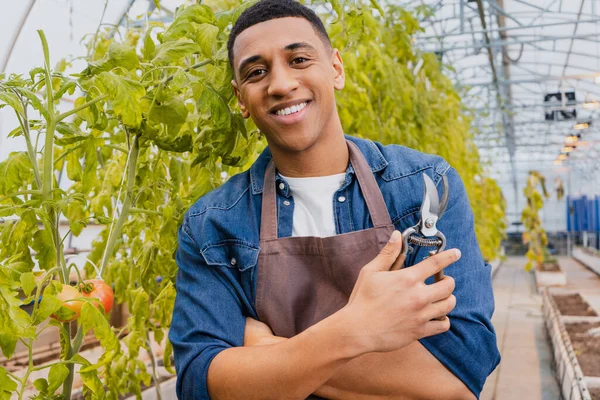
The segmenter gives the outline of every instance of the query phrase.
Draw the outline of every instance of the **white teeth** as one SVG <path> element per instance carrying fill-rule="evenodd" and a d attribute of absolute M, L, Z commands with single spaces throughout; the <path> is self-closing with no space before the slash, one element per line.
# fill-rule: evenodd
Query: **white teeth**
<path fill-rule="evenodd" d="M 307 104 L 307 102 L 305 102 L 300 104 L 293 106 L 280 110 L 277 111 L 276 114 L 281 116 L 285 116 L 296 113 L 302 110 Z"/>

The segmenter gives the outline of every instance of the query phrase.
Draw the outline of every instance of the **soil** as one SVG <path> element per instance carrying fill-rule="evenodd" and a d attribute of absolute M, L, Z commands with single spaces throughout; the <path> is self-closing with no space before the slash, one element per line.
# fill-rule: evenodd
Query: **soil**
<path fill-rule="evenodd" d="M 552 296 L 558 308 L 561 315 L 570 316 L 598 316 L 594 309 L 583 299 L 579 293 L 564 295 L 554 295 Z"/>
<path fill-rule="evenodd" d="M 600 323 L 569 323 L 565 325 L 582 371 L 584 376 L 593 377 L 600 377 L 600 336 L 592 336 L 586 332 L 591 329 L 600 327 Z M 600 398 L 592 395 L 593 398 Z"/>
<path fill-rule="evenodd" d="M 543 263 L 541 269 L 544 272 L 561 272 L 561 270 L 558 264 L 559 263 L 553 262 L 551 263 Z"/>
<path fill-rule="evenodd" d="M 594 388 L 589 390 L 592 400 L 600 400 L 600 388 Z"/>

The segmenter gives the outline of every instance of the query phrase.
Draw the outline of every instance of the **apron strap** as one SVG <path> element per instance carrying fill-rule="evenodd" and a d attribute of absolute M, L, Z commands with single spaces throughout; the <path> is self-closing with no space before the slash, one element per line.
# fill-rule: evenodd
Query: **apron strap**
<path fill-rule="evenodd" d="M 392 224 L 387 207 L 375 178 L 364 156 L 356 145 L 350 141 L 346 140 L 349 149 L 350 159 L 357 177 L 358 182 L 366 202 L 374 227 L 388 226 Z M 272 159 L 268 165 L 265 172 L 263 188 L 260 236 L 260 241 L 277 239 L 278 228 L 277 221 L 277 210 L 275 180 L 276 167 Z"/>
<path fill-rule="evenodd" d="M 391 219 L 380 189 L 372 172 L 364 156 L 354 142 L 346 141 L 350 151 L 350 160 L 353 166 L 370 215 L 374 226 L 375 227 L 387 226 L 392 225 Z"/>
<path fill-rule="evenodd" d="M 260 241 L 277 239 L 278 226 L 277 225 L 277 216 L 275 180 L 275 165 L 272 158 L 266 169 L 263 186 L 261 219 L 260 232 Z"/>

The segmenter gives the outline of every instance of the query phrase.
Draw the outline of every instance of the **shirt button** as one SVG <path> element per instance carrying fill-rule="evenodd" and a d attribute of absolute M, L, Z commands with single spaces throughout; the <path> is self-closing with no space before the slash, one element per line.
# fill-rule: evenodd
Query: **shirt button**
<path fill-rule="evenodd" d="M 290 201 L 285 200 L 283 203 L 285 206 L 289 206 L 291 204 Z"/>
<path fill-rule="evenodd" d="M 338 196 L 338 201 L 341 203 L 345 202 L 346 198 L 344 196 L 340 196 L 339 198 Z"/>
<path fill-rule="evenodd" d="M 285 188 L 285 184 L 284 183 L 280 183 L 279 185 L 279 189 L 282 190 L 286 189 Z"/>
<path fill-rule="evenodd" d="M 237 260 L 234 258 L 233 257 L 230 261 L 230 263 L 233 267 L 234 266 L 237 264 Z"/>

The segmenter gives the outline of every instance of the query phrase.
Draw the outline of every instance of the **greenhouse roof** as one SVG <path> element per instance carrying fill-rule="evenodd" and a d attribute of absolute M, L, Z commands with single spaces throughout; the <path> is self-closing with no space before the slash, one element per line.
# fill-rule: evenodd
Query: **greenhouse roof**
<path fill-rule="evenodd" d="M 600 27 L 600 0 L 390 0 L 411 9 L 425 5 L 430 7 L 432 13 L 424 16 L 421 22 L 424 29 L 415 39 L 415 45 L 423 51 L 436 53 L 448 67 L 448 74 L 462 91 L 466 105 L 474 111 L 474 125 L 477 129 L 476 141 L 483 160 L 489 161 L 491 174 L 499 180 L 509 205 L 509 213 L 519 213 L 519 194 L 529 169 L 538 169 L 551 178 L 577 172 L 571 183 L 574 192 L 591 192 L 598 182 L 598 109 L 600 98 L 600 44 L 597 39 Z M 28 0 L 4 5 L 0 27 L 0 71 L 24 72 L 42 63 L 42 52 L 36 30 L 43 29 L 48 39 L 53 63 L 64 57 L 74 57 L 73 68 L 76 72 L 83 67 L 84 61 L 75 57 L 85 56 L 85 47 L 81 42 L 102 23 L 100 29 L 113 29 L 120 24 L 146 23 L 147 11 L 153 11 L 151 18 L 168 21 L 182 0 L 161 0 L 162 10 L 157 11 L 153 0 Z M 12 151 L 5 138 L 13 124 L 0 114 L 0 160 Z M 577 148 L 561 158 L 567 159 L 559 165 L 557 160 L 564 149 L 566 137 L 579 134 Z M 575 124 L 589 124 L 587 129 L 575 130 Z"/>

